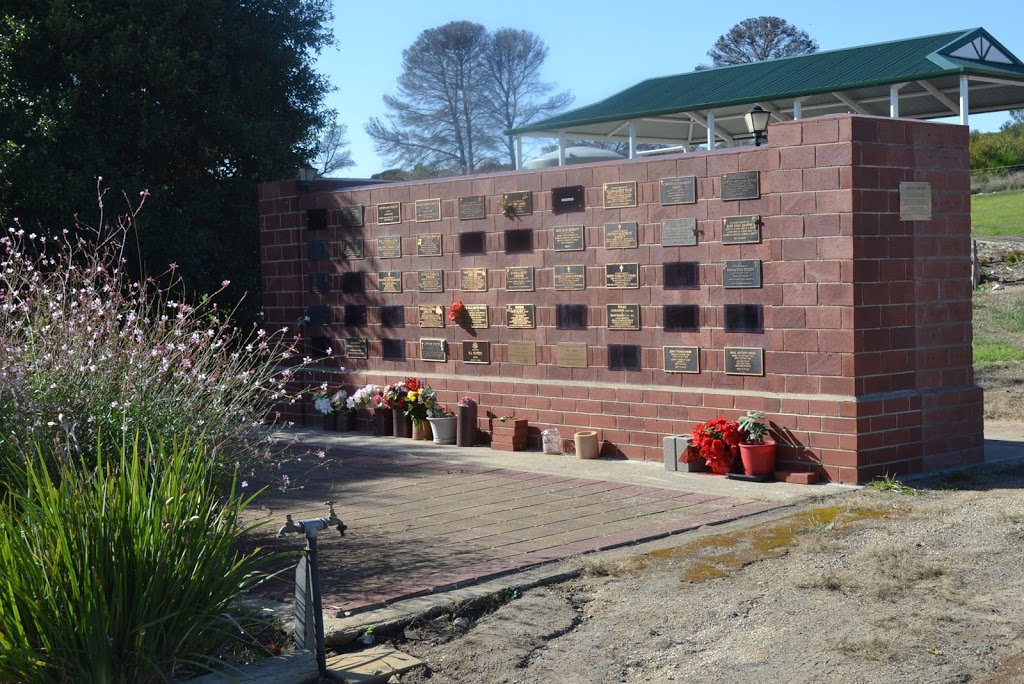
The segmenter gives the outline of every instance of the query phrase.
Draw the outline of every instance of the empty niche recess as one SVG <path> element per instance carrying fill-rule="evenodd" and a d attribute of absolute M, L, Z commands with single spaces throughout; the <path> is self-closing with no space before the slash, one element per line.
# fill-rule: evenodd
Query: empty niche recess
<path fill-rule="evenodd" d="M 367 321 L 367 307 L 364 305 L 345 305 L 344 310 L 344 327 L 362 327 L 366 325 Z"/>
<path fill-rule="evenodd" d="M 405 341 L 401 339 L 382 339 L 382 356 L 383 360 L 402 361 L 406 360 L 405 347 Z"/>
<path fill-rule="evenodd" d="M 688 304 L 673 304 L 663 306 L 663 328 L 665 332 L 671 332 L 694 331 L 699 330 L 699 306 Z"/>
<path fill-rule="evenodd" d="M 331 342 L 330 338 L 323 336 L 314 336 L 310 338 L 311 351 L 314 356 L 325 357 L 329 355 L 331 347 Z"/>
<path fill-rule="evenodd" d="M 694 289 L 699 287 L 699 262 L 670 262 L 663 264 L 663 275 L 664 289 L 668 290 L 689 289 Z"/>
<path fill-rule="evenodd" d="M 404 313 L 404 307 L 400 305 L 390 305 L 380 307 L 381 326 L 387 328 L 405 328 Z"/>
<path fill-rule="evenodd" d="M 305 315 L 308 320 L 306 322 L 310 325 L 325 325 L 333 323 L 332 310 L 330 307 L 322 305 L 315 305 L 308 308 Z"/>
<path fill-rule="evenodd" d="M 641 365 L 640 359 L 641 349 L 640 345 L 622 345 L 614 344 L 608 346 L 607 350 L 608 354 L 608 370 L 635 371 L 641 371 Z"/>
<path fill-rule="evenodd" d="M 320 209 L 308 209 L 306 212 L 306 228 L 312 230 L 322 230 L 328 228 L 328 211 L 325 207 Z"/>
<path fill-rule="evenodd" d="M 582 304 L 557 304 L 555 308 L 556 312 L 556 329 L 563 330 L 587 330 L 587 306 Z"/>
<path fill-rule="evenodd" d="M 365 283 L 365 274 L 360 271 L 355 271 L 351 272 L 345 272 L 341 274 L 341 292 L 347 294 L 363 294 L 366 292 Z"/>
<path fill-rule="evenodd" d="M 763 332 L 763 310 L 761 305 L 755 304 L 725 304 L 724 309 L 724 328 L 726 332 Z"/>
<path fill-rule="evenodd" d="M 504 232 L 505 246 L 505 254 L 526 253 L 533 251 L 533 229 L 513 229 Z"/>
<path fill-rule="evenodd" d="M 459 251 L 460 255 L 480 255 L 486 253 L 485 236 L 487 235 L 483 232 L 476 231 L 474 232 L 459 233 Z"/>

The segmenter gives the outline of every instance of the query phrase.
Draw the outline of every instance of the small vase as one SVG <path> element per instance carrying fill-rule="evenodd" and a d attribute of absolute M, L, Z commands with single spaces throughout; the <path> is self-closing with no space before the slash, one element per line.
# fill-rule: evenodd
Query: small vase
<path fill-rule="evenodd" d="M 377 408 L 372 411 L 372 430 L 374 436 L 391 436 L 393 433 L 393 427 L 392 416 L 390 410 Z"/>
<path fill-rule="evenodd" d="M 470 447 L 475 446 L 477 426 L 477 405 L 471 405 L 469 406 L 458 406 L 457 421 L 457 430 L 456 445 L 460 447 Z"/>
<path fill-rule="evenodd" d="M 431 439 L 431 427 L 427 420 L 414 420 L 412 426 L 412 439 L 421 441 Z"/>
<path fill-rule="evenodd" d="M 351 420 L 352 418 L 352 412 L 345 410 L 343 411 L 335 411 L 327 417 L 332 420 L 332 429 L 337 432 L 349 432 L 352 428 Z"/>
<path fill-rule="evenodd" d="M 445 416 L 443 417 L 431 417 L 427 419 L 433 435 L 433 442 L 436 444 L 455 444 L 456 440 L 457 424 L 457 416 Z"/>
<path fill-rule="evenodd" d="M 600 453 L 597 435 L 597 431 L 581 431 L 575 433 L 574 438 L 575 443 L 576 457 L 580 459 L 595 459 L 599 457 Z"/>
<path fill-rule="evenodd" d="M 396 408 L 392 408 L 392 431 L 394 436 L 400 438 L 409 438 L 411 435 L 411 423 L 409 418 L 405 416 L 404 412 Z"/>
<path fill-rule="evenodd" d="M 766 439 L 763 444 L 740 444 L 739 449 L 745 475 L 757 477 L 770 477 L 774 475 L 776 455 L 776 442 Z"/>

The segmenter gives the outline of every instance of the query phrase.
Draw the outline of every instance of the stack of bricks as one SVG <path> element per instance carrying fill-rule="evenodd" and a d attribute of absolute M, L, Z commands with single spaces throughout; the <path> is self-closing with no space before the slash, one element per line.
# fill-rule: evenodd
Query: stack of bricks
<path fill-rule="evenodd" d="M 504 451 L 521 451 L 526 449 L 528 433 L 528 419 L 510 419 L 495 423 L 492 432 L 491 448 Z"/>

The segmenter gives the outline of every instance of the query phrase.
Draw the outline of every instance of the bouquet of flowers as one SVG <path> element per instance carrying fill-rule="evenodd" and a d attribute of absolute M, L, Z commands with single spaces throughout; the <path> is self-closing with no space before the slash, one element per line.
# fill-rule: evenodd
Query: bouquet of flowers
<path fill-rule="evenodd" d="M 357 410 L 365 408 L 374 409 L 385 407 L 384 398 L 384 388 L 373 384 L 369 384 L 357 390 L 347 398 L 346 405 L 349 410 Z"/>
<path fill-rule="evenodd" d="M 348 409 L 347 405 L 348 393 L 343 389 L 339 389 L 332 394 L 328 392 L 328 387 L 327 383 L 323 383 L 313 395 L 313 401 L 315 410 L 324 415 L 329 415 L 335 411 L 344 411 Z"/>
<path fill-rule="evenodd" d="M 414 426 L 429 417 L 438 417 L 442 415 L 434 390 L 423 384 L 416 382 L 415 389 L 410 389 L 405 398 L 406 402 L 405 415 L 411 418 Z M 416 379 L 407 379 L 407 387 L 410 380 Z"/>
<path fill-rule="evenodd" d="M 458 323 L 465 311 L 465 307 L 462 301 L 453 301 L 448 310 L 448 321 Z"/>
<path fill-rule="evenodd" d="M 744 437 L 737 423 L 720 417 L 697 426 L 692 432 L 692 445 L 698 449 L 701 456 L 714 474 L 727 474 L 732 470 L 736 455 L 737 447 Z"/>
<path fill-rule="evenodd" d="M 416 389 L 420 388 L 417 378 L 407 378 L 406 380 L 397 382 L 390 385 L 385 388 L 383 394 L 383 399 L 384 407 L 405 411 L 407 402 L 407 396 L 410 391 L 410 384 Z"/>

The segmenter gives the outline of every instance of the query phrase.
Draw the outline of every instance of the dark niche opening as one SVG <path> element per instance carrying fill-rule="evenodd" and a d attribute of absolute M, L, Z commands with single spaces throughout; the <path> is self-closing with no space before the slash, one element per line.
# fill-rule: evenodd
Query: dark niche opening
<path fill-rule="evenodd" d="M 322 294 L 330 292 L 328 275 L 325 273 L 314 273 L 309 275 L 309 289 L 311 293 L 317 293 Z"/>
<path fill-rule="evenodd" d="M 363 305 L 346 305 L 344 308 L 344 327 L 362 327 L 366 325 L 367 321 L 367 306 Z"/>
<path fill-rule="evenodd" d="M 522 253 L 533 252 L 533 229 L 517 229 L 504 231 L 505 239 L 505 254 Z"/>
<path fill-rule="evenodd" d="M 584 187 L 581 185 L 555 188 L 551 189 L 552 199 L 552 212 L 556 214 L 583 211 L 584 209 Z"/>
<path fill-rule="evenodd" d="M 322 230 L 328 228 L 328 210 L 324 208 L 319 209 L 308 209 L 306 212 L 306 225 L 307 229 L 316 230 Z"/>
<path fill-rule="evenodd" d="M 329 351 L 331 348 L 331 342 L 330 338 L 323 336 L 315 336 L 310 338 L 310 343 L 312 355 L 318 357 L 325 357 L 329 355 Z"/>
<path fill-rule="evenodd" d="M 578 304 L 558 304 L 556 307 L 556 329 L 565 330 L 587 330 L 587 309 L 586 305 Z"/>
<path fill-rule="evenodd" d="M 683 289 L 692 289 L 698 287 L 699 269 L 699 262 L 671 262 L 663 264 L 663 276 L 664 288 L 668 290 Z"/>
<path fill-rule="evenodd" d="M 459 251 L 460 255 L 478 255 L 486 253 L 485 236 L 485 232 L 467 232 L 459 234 Z"/>
<path fill-rule="evenodd" d="M 695 331 L 699 329 L 699 305 L 664 305 L 663 312 L 664 323 L 663 328 L 665 332 Z"/>
<path fill-rule="evenodd" d="M 726 332 L 763 332 L 763 325 L 762 305 L 753 304 L 725 304 L 724 309 L 724 328 Z"/>
<path fill-rule="evenodd" d="M 341 291 L 346 294 L 363 294 L 366 292 L 365 283 L 365 274 L 359 270 L 355 272 L 346 272 L 341 274 Z"/>
<path fill-rule="evenodd" d="M 380 308 L 381 326 L 387 328 L 405 328 L 404 315 L 404 307 L 399 305 L 392 305 L 390 306 L 383 306 Z"/>
<path fill-rule="evenodd" d="M 405 341 L 401 339 L 382 339 L 382 356 L 383 360 L 402 361 L 406 360 L 405 347 Z"/>
<path fill-rule="evenodd" d="M 319 305 L 315 305 L 308 308 L 306 312 L 307 322 L 310 325 L 326 325 L 332 323 L 332 311 L 329 306 Z"/>
<path fill-rule="evenodd" d="M 641 363 L 640 359 L 641 349 L 640 345 L 608 345 L 608 370 L 637 371 L 641 371 Z"/>
<path fill-rule="evenodd" d="M 325 260 L 328 259 L 328 245 L 327 241 L 321 240 L 312 240 L 307 242 L 307 252 L 309 261 Z"/>

